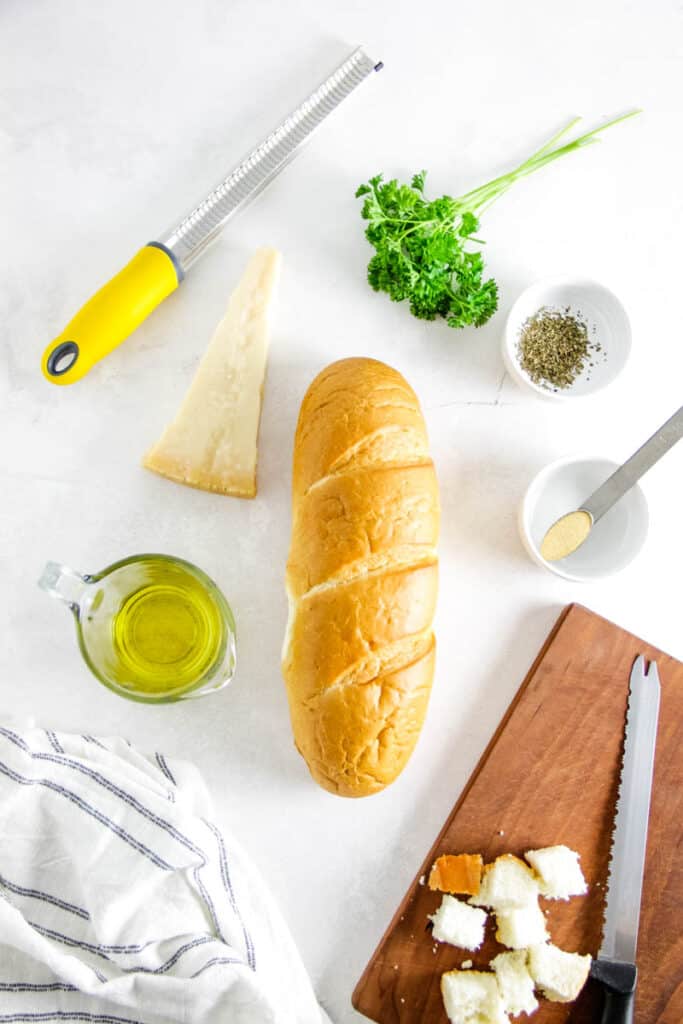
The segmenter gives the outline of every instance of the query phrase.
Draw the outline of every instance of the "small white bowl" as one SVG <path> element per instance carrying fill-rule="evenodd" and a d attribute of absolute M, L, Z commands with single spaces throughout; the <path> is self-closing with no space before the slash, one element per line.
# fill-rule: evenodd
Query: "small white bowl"
<path fill-rule="evenodd" d="M 589 395 L 604 389 L 617 378 L 627 363 L 631 348 L 631 329 L 628 316 L 620 300 L 609 289 L 590 279 L 556 278 L 538 282 L 525 290 L 515 302 L 507 318 L 503 336 L 502 353 L 507 372 L 520 387 L 529 389 L 539 396 L 547 399 L 562 400 Z M 556 390 L 535 383 L 522 368 L 519 359 L 518 346 L 523 324 L 544 306 L 563 310 L 568 308 L 586 322 L 590 340 L 601 345 L 601 351 L 588 360 L 584 370 L 570 386 Z"/>
<path fill-rule="evenodd" d="M 640 487 L 635 485 L 594 525 L 587 540 L 571 555 L 552 563 L 545 560 L 540 553 L 540 546 L 547 529 L 561 516 L 576 509 L 618 468 L 618 464 L 608 459 L 591 456 L 581 456 L 561 459 L 544 468 L 530 484 L 519 508 L 518 527 L 523 545 L 534 562 L 561 577 L 578 582 L 594 581 L 614 574 L 625 568 L 643 547 L 648 531 L 648 511 L 646 499 Z"/>

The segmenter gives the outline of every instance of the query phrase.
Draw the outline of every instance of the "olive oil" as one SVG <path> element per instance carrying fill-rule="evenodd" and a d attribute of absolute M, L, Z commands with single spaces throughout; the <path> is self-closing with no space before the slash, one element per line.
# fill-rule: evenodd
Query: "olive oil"
<path fill-rule="evenodd" d="M 120 685 L 148 692 L 180 693 L 199 683 L 223 655 L 225 640 L 222 615 L 217 605 L 200 581 L 188 574 L 179 574 L 176 568 L 157 567 L 155 578 L 126 597 L 112 620 L 113 652 L 119 663 L 114 666 L 114 674 Z"/>
<path fill-rule="evenodd" d="M 219 689 L 231 680 L 235 667 L 235 626 L 230 607 L 215 583 L 200 569 L 188 562 L 165 555 L 145 554 L 125 559 L 96 574 L 84 575 L 52 562 L 48 565 L 41 585 L 67 603 L 75 617 L 80 648 L 86 663 L 97 678 L 111 689 L 131 699 L 155 703 L 175 700 Z"/>
<path fill-rule="evenodd" d="M 94 676 L 109 689 L 129 699 L 149 703 L 162 703 L 196 697 L 222 689 L 233 679 L 236 663 L 235 623 L 230 606 L 214 582 L 201 569 L 184 560 L 161 554 L 142 554 L 123 559 L 94 574 L 83 574 L 56 562 L 48 562 L 38 584 L 50 595 L 67 605 L 75 620 L 77 637 L 82 656 Z"/>

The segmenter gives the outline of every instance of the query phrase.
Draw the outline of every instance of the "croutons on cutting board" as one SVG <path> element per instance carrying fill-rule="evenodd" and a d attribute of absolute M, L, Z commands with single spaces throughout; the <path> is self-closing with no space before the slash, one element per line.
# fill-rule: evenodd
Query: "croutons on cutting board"
<path fill-rule="evenodd" d="M 484 910 L 472 907 L 450 895 L 444 895 L 440 907 L 430 918 L 433 924 L 432 932 L 433 938 L 470 951 L 480 948 L 483 942 L 487 915 Z"/>
<path fill-rule="evenodd" d="M 541 989 L 547 999 L 554 1002 L 572 1002 L 577 998 L 587 979 L 592 960 L 590 956 L 564 951 L 549 942 L 530 947 L 528 954 L 528 968 L 537 988 Z"/>
<path fill-rule="evenodd" d="M 480 888 L 483 865 L 483 857 L 479 854 L 460 854 L 458 855 L 444 855 L 437 858 L 430 872 L 428 883 L 430 889 L 453 894 L 459 894 L 476 896 Z"/>
<path fill-rule="evenodd" d="M 445 1009 L 451 1024 L 508 1024 L 509 1019 L 505 1011 L 495 974 L 475 971 L 462 971 L 454 970 L 441 975 L 441 990 Z"/>
<path fill-rule="evenodd" d="M 528 851 L 524 856 L 537 875 L 541 894 L 548 899 L 566 900 L 573 896 L 586 894 L 588 888 L 579 863 L 579 854 L 563 845 Z"/>
<path fill-rule="evenodd" d="M 513 907 L 497 910 L 496 915 L 497 926 L 496 939 L 502 944 L 512 949 L 525 949 L 532 945 L 544 942 L 548 937 L 545 917 L 538 903 L 534 902 L 522 907 Z"/>
<path fill-rule="evenodd" d="M 538 883 L 532 869 L 520 859 L 510 854 L 501 855 L 492 863 L 484 866 L 479 893 L 471 897 L 468 902 L 475 906 L 491 907 L 495 909 L 521 907 L 535 901 L 540 893 Z"/>
<path fill-rule="evenodd" d="M 526 949 L 499 953 L 490 963 L 495 973 L 505 1011 L 514 1016 L 523 1013 L 530 1015 L 538 1008 L 538 1002 L 534 994 L 534 982 L 528 970 Z"/>

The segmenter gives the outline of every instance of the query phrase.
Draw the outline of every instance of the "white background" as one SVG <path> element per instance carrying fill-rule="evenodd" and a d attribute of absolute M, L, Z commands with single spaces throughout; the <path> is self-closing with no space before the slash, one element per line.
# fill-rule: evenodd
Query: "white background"
<path fill-rule="evenodd" d="M 571 3 L 374 0 L 360 3 L 154 0 L 5 0 L 0 9 L 2 431 L 1 678 L 3 714 L 30 715 L 57 729 L 125 735 L 140 746 L 195 760 L 213 790 L 221 819 L 250 851 L 281 904 L 323 1002 L 338 1023 L 359 1019 L 349 1006 L 352 988 L 401 896 L 563 605 L 576 599 L 681 658 L 681 449 L 672 453 L 644 480 L 651 516 L 649 540 L 639 559 L 619 577 L 587 588 L 566 583 L 528 562 L 516 534 L 516 507 L 533 473 L 558 456 L 583 451 L 624 459 L 682 402 L 682 8 L 672 0 L 575 0 Z M 328 360 L 354 354 L 384 358 L 405 373 L 423 402 L 440 480 L 443 511 L 438 665 L 430 711 L 417 751 L 403 777 L 381 796 L 346 802 L 316 788 L 292 745 L 279 654 L 286 613 L 282 578 L 288 543 L 291 446 L 299 403 L 312 377 Z M 49 557 L 88 571 L 145 549 L 192 559 L 216 578 L 234 607 L 239 629 L 239 672 L 231 689 L 214 699 L 154 709 L 126 702 L 100 687 L 80 662 L 69 614 L 38 591 L 35 580 Z M 637 104 L 645 114 L 609 132 L 603 141 L 524 182 L 485 215 L 486 259 L 502 290 L 500 312 L 483 330 L 458 332 L 416 320 L 365 285 L 366 246 L 354 189 L 377 170 L 403 177 L 426 166 L 432 193 L 465 191 L 515 164 L 577 112 L 591 124 Z M 129 341 L 72 388 L 52 387 L 39 374 L 40 351 L 92 292 L 190 205 L 359 41 L 387 65 L 344 105 L 267 193 L 234 222 L 180 288 Z M 272 344 L 261 433 L 258 498 L 249 502 L 184 489 L 140 469 L 140 457 L 172 416 L 251 250 L 272 243 L 284 252 L 284 273 Z M 635 351 L 614 389 L 585 404 L 547 404 L 517 390 L 504 376 L 498 342 L 506 311 L 522 288 L 540 276 L 568 272 L 595 276 L 621 295 L 632 317 Z"/>

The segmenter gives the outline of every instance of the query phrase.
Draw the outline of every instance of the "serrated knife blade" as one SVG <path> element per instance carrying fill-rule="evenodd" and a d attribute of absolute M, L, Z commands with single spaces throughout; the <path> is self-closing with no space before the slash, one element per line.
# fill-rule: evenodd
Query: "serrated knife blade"
<path fill-rule="evenodd" d="M 616 807 L 614 836 L 607 888 L 605 918 L 600 956 L 631 962 L 635 960 L 647 837 L 651 790 L 660 699 L 660 685 L 656 663 L 652 662 L 646 675 L 644 658 L 640 655 L 634 664 L 630 679 L 630 689 L 625 732 L 623 764 L 619 794 Z"/>
<path fill-rule="evenodd" d="M 606 994 L 602 1023 L 626 1024 L 633 1019 L 633 1005 L 637 973 L 635 965 L 643 879 L 660 699 L 660 684 L 656 662 L 651 662 L 647 673 L 643 655 L 636 659 L 631 674 L 624 740 L 624 749 L 619 792 L 616 806 L 612 850 L 607 885 L 602 944 L 591 974 L 605 986 Z"/>

